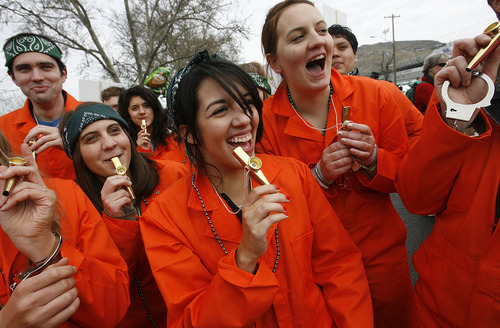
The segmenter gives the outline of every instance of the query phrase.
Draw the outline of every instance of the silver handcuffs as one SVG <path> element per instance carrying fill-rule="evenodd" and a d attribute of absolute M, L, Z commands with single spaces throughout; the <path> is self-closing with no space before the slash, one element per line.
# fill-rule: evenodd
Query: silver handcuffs
<path fill-rule="evenodd" d="M 480 101 L 474 104 L 460 104 L 453 101 L 449 98 L 448 91 L 450 85 L 450 81 L 445 81 L 442 86 L 441 93 L 443 100 L 446 105 L 446 118 L 458 120 L 463 121 L 469 121 L 477 108 L 489 106 L 495 90 L 494 84 L 491 78 L 487 75 L 478 71 L 477 73 L 473 73 L 473 76 L 481 78 L 487 83 L 488 89 L 486 96 Z"/>

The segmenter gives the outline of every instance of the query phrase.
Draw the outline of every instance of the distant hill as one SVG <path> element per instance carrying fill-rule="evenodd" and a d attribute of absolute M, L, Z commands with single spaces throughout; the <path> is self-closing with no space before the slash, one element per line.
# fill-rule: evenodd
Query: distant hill
<path fill-rule="evenodd" d="M 393 46 L 392 42 L 382 42 L 370 45 L 363 45 L 359 47 L 357 53 L 358 61 L 357 65 L 361 76 L 369 76 L 371 72 L 377 72 L 383 74 L 387 71 L 393 74 L 392 63 Z M 399 71 L 422 66 L 426 57 L 436 49 L 447 46 L 445 44 L 437 41 L 427 40 L 420 40 L 416 41 L 396 41 L 396 52 L 397 70 Z"/>

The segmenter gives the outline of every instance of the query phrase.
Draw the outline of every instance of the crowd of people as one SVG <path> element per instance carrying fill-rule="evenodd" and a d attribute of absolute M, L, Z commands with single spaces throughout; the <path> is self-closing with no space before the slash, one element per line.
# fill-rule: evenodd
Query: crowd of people
<path fill-rule="evenodd" d="M 500 266 L 496 228 L 500 214 L 500 171 L 495 160 L 500 157 L 500 111 L 496 92 L 489 107 L 476 109 L 468 122 L 448 118 L 443 89 L 459 104 L 477 104 L 484 95 L 485 83 L 478 75 L 495 80 L 500 62 L 500 49 L 495 49 L 471 74 L 466 65 L 492 39 L 487 34 L 456 41 L 452 59 L 436 56 L 425 61 L 424 76 L 432 89 L 425 104 L 425 117 L 393 83 L 358 76 L 356 36 L 346 26 L 329 26 L 310 0 L 283 0 L 268 11 L 262 30 L 262 47 L 269 67 L 282 79 L 274 93 L 260 63 L 237 64 L 202 49 L 170 79 L 166 93 L 167 105 L 164 109 L 155 93 L 145 86 L 112 87 L 101 94 L 102 103 L 78 101 L 62 89 L 67 75 L 60 48 L 47 36 L 27 32 L 10 37 L 3 46 L 8 74 L 27 97 L 25 106 L 0 117 L 0 278 L 0 327 L 464 327 L 496 327 L 500 313 Z M 389 194 L 397 192 L 410 212 L 424 215 L 435 214 L 435 227 L 413 258 L 419 277 L 414 287 L 410 279 L 405 226 L 392 204 Z M 487 0 L 490 5 L 500 18 L 500 0 Z"/>

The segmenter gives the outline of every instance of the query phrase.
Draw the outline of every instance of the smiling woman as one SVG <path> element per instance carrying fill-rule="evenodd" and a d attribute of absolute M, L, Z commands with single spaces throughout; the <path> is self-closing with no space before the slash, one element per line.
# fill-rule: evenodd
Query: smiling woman
<path fill-rule="evenodd" d="M 140 223 L 148 257 L 157 282 L 167 305 L 169 327 L 209 327 L 215 324 L 219 327 L 333 327 L 369 327 L 373 325 L 368 288 L 359 253 L 338 220 L 307 167 L 298 161 L 266 155 L 261 155 L 262 169 L 271 184 L 261 185 L 240 163 L 233 153 L 238 146 L 249 157 L 255 157 L 255 146 L 262 134 L 261 110 L 262 104 L 257 89 L 249 75 L 232 63 L 209 55 L 206 50 L 198 53 L 172 80 L 168 94 L 169 108 L 174 111 L 176 132 L 185 145 L 191 161 L 196 167 L 192 175 L 185 177 L 165 192 L 149 209 Z"/>
<path fill-rule="evenodd" d="M 61 120 L 60 129 L 66 153 L 73 161 L 78 183 L 100 213 L 127 264 L 130 277 L 130 293 L 131 301 L 129 309 L 119 327 L 136 327 L 150 321 L 152 325 L 165 326 L 166 308 L 152 275 L 144 250 L 139 230 L 139 220 L 144 212 L 160 193 L 187 171 L 186 167 L 180 163 L 169 161 L 153 161 L 142 156 L 137 150 L 128 132 L 129 128 L 125 120 L 109 106 L 98 103 L 83 103 L 73 111 L 67 112 Z M 127 170 L 127 174 L 120 174 L 114 164 L 116 160 Z"/>
<path fill-rule="evenodd" d="M 394 179 L 398 165 L 407 150 L 408 142 L 403 119 L 395 101 L 377 81 L 351 76 L 343 76 L 331 67 L 333 51 L 333 41 L 327 30 L 327 26 L 321 15 L 311 2 L 306 0 L 287 0 L 277 4 L 269 11 L 262 30 L 262 43 L 266 58 L 271 68 L 282 76 L 283 80 L 274 95 L 265 101 L 262 115 L 265 128 L 262 140 L 257 146 L 259 152 L 297 158 L 309 166 L 347 231 L 361 251 L 370 286 L 376 327 L 406 327 L 412 290 L 405 244 L 406 228 L 393 206 L 388 193 L 395 191 Z M 351 114 L 344 124 L 343 111 Z"/>

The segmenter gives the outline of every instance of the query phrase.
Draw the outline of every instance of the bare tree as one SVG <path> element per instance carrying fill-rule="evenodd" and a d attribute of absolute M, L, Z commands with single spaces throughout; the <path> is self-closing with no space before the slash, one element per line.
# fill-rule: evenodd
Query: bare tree
<path fill-rule="evenodd" d="M 241 38 L 247 36 L 247 29 L 244 25 L 246 18 L 230 18 L 230 13 L 238 13 L 234 8 L 235 4 L 228 0 L 125 0 L 121 3 L 114 1 L 109 3 L 95 0 L 43 0 L 35 1 L 13 0 L 0 0 L 0 23 L 5 24 L 18 23 L 24 30 L 48 35 L 65 48 L 73 49 L 85 54 L 86 65 L 95 68 L 96 62 L 114 82 L 131 82 L 142 83 L 149 74 L 158 66 L 164 66 L 174 70 L 182 65 L 198 50 L 207 48 L 212 52 L 217 52 L 228 59 L 237 61 L 239 57 L 238 45 Z"/>

